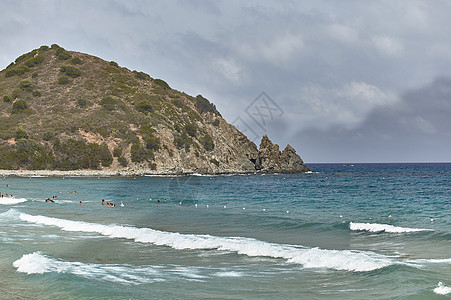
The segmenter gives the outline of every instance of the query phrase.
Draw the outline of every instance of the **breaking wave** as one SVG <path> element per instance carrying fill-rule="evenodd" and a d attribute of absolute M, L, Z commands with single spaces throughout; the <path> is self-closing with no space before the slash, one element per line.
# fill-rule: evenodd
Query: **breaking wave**
<path fill-rule="evenodd" d="M 307 248 L 302 246 L 272 243 L 244 237 L 221 237 L 206 235 L 184 234 L 154 230 L 149 228 L 141 228 L 118 225 L 106 225 L 61 219 L 50 217 L 20 213 L 19 218 L 24 221 L 32 223 L 58 227 L 65 231 L 97 233 L 113 238 L 121 238 L 130 239 L 138 242 L 171 247 L 178 250 L 191 249 L 213 249 L 232 252 L 253 257 L 259 256 L 283 259 L 290 263 L 299 264 L 306 268 L 327 268 L 331 269 L 362 272 L 376 270 L 396 263 L 393 259 L 370 251 L 336 250 L 328 250 L 317 248 Z"/>
<path fill-rule="evenodd" d="M 26 198 L 21 198 L 7 197 L 3 197 L 1 198 L 0 199 L 0 205 L 13 205 L 21 203 L 28 201 Z"/>
<path fill-rule="evenodd" d="M 408 233 L 412 232 L 429 231 L 434 231 L 431 229 L 427 229 L 409 228 L 399 227 L 391 225 L 386 224 L 370 223 L 358 223 L 350 222 L 349 227 L 351 230 L 356 231 L 380 232 L 395 233 Z"/>

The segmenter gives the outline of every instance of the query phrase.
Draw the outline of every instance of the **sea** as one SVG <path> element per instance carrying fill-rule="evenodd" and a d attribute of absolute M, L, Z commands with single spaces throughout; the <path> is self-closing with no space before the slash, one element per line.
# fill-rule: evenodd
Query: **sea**
<path fill-rule="evenodd" d="M 302 174 L 203 176 L 199 174 L 177 177 L 140 176 L 136 177 L 0 177 L 0 275 L 0 299 L 451 299 L 451 163 L 387 164 L 308 164 L 313 172 Z"/>

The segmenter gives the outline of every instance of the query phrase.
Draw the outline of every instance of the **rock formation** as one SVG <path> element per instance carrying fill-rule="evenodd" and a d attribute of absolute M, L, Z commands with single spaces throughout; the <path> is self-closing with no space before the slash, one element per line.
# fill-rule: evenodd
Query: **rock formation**
<path fill-rule="evenodd" d="M 44 46 L 20 56 L 4 70 L 0 71 L 0 120 L 0 170 L 97 170 L 154 174 L 184 174 L 195 173 L 210 174 L 263 172 L 268 173 L 301 173 L 309 170 L 290 145 L 281 153 L 278 145 L 272 143 L 266 135 L 262 139 L 260 149 L 242 133 L 224 119 L 213 104 L 200 95 L 194 97 L 173 89 L 163 80 L 153 78 L 143 72 L 131 71 L 113 62 L 108 62 L 90 55 L 66 50 L 55 44 L 50 47 Z"/>

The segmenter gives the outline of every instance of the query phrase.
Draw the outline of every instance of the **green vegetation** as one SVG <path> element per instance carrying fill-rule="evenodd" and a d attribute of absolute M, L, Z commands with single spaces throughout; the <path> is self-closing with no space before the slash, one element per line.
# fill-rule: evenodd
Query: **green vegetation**
<path fill-rule="evenodd" d="M 30 68 L 34 67 L 34 66 L 39 64 L 43 62 L 44 61 L 44 57 L 42 54 L 38 55 L 37 55 L 32 58 L 28 59 L 24 64 Z"/>
<path fill-rule="evenodd" d="M 197 95 L 195 104 L 201 113 L 211 112 L 217 115 L 220 115 L 216 108 L 214 104 L 210 103 L 207 99 L 200 95 Z"/>
<path fill-rule="evenodd" d="M 160 79 L 154 79 L 154 83 L 155 83 L 159 86 L 165 89 L 170 89 L 170 87 L 164 80 Z"/>
<path fill-rule="evenodd" d="M 198 126 L 195 124 L 191 123 L 184 125 L 184 129 L 187 134 L 192 137 L 195 137 L 197 133 L 198 129 Z"/>
<path fill-rule="evenodd" d="M 147 74 L 143 72 L 133 71 L 134 75 L 135 73 L 136 78 L 143 80 L 151 80 L 151 79 L 150 75 Z"/>
<path fill-rule="evenodd" d="M 206 151 L 210 151 L 214 150 L 214 143 L 212 137 L 208 134 L 206 134 L 199 140 L 202 145 Z"/>
<path fill-rule="evenodd" d="M 75 65 L 79 65 L 83 64 L 83 62 L 80 58 L 76 57 L 73 57 L 70 61 L 70 63 Z"/>
<path fill-rule="evenodd" d="M 71 82 L 70 78 L 67 76 L 59 76 L 57 82 L 59 85 L 63 85 L 70 84 Z"/>
<path fill-rule="evenodd" d="M 27 108 L 28 110 L 28 105 L 26 101 L 21 99 L 17 100 L 13 103 L 13 113 L 17 113 L 25 111 Z"/>
<path fill-rule="evenodd" d="M 135 106 L 137 111 L 138 111 L 145 114 L 149 114 L 149 113 L 153 112 L 153 108 L 147 100 L 140 100 Z"/>
<path fill-rule="evenodd" d="M 63 73 L 68 76 L 74 78 L 81 76 L 81 70 L 78 68 L 73 66 L 67 65 L 62 65 L 60 68 L 60 72 Z"/>
<path fill-rule="evenodd" d="M 29 138 L 28 134 L 24 129 L 20 128 L 19 127 L 16 131 L 14 136 L 16 140 L 24 139 L 28 139 Z"/>
<path fill-rule="evenodd" d="M 113 111 L 113 110 L 117 109 L 118 100 L 113 96 L 110 95 L 105 97 L 100 101 L 100 103 L 105 109 L 109 111 Z"/>
<path fill-rule="evenodd" d="M 31 92 L 34 86 L 32 82 L 28 80 L 22 80 L 19 84 L 19 88 L 22 90 Z"/>
<path fill-rule="evenodd" d="M 43 46 L 20 56 L 4 70 L 0 71 L 0 88 L 2 100 L 0 106 L 0 168 L 13 169 L 57 169 L 66 170 L 90 168 L 94 169 L 112 165 L 113 156 L 122 167 L 135 162 L 150 168 L 156 168 L 155 156 L 162 151 L 168 153 L 170 157 L 178 157 L 176 148 L 186 152 L 192 152 L 201 159 L 207 159 L 203 152 L 213 150 L 215 145 L 210 134 L 211 127 L 206 124 L 202 114 L 212 112 L 219 115 L 214 105 L 200 95 L 195 98 L 174 90 L 163 79 L 154 79 L 144 72 L 132 71 L 122 67 L 114 61 L 108 62 L 85 54 L 68 51 L 54 43 L 51 47 Z M 211 124 L 219 127 L 219 119 L 211 119 Z M 169 140 L 162 128 L 173 135 L 173 140 Z M 117 145 L 110 151 L 106 145 L 112 142 Z M 15 138 L 15 144 L 11 142 L 11 138 Z"/>
<path fill-rule="evenodd" d="M 85 169 L 96 169 L 100 167 L 100 165 L 105 166 L 111 165 L 113 159 L 106 144 L 86 143 L 81 140 L 69 139 L 62 142 L 56 139 L 53 146 L 56 156 L 54 164 L 55 168 L 64 170 Z"/>

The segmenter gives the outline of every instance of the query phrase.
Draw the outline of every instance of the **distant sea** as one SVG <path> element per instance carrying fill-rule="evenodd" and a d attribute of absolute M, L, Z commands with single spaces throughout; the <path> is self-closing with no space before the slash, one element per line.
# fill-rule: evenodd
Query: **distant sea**
<path fill-rule="evenodd" d="M 92 178 L 0 177 L 0 234 L 0 299 L 449 299 L 451 295 L 451 164 L 308 164 L 315 172 L 304 174 L 162 177 Z M 113 202 L 116 207 L 107 207 L 106 202 Z"/>

